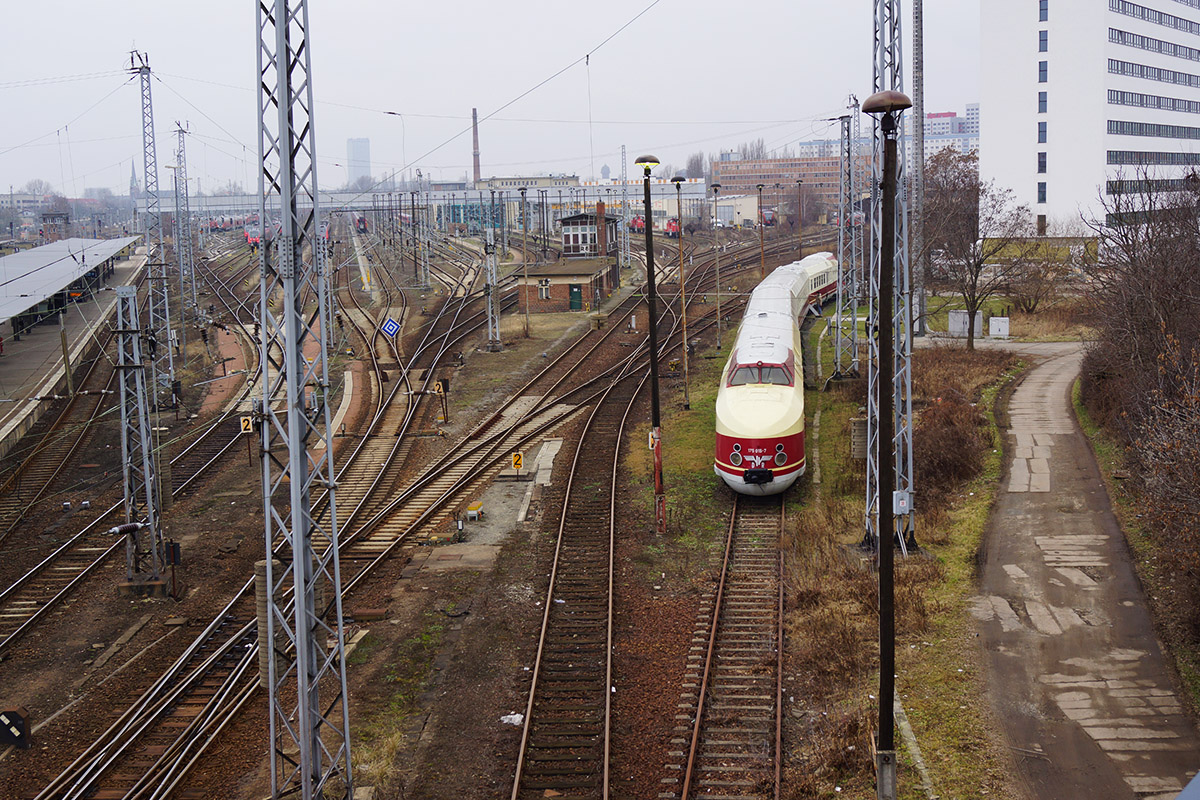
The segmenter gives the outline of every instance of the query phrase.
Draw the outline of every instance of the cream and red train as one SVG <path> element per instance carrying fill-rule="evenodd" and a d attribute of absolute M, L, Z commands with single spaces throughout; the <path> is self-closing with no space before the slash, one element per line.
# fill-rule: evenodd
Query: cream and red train
<path fill-rule="evenodd" d="M 726 364 L 716 402 L 716 439 L 714 472 L 733 489 L 742 494 L 767 495 L 783 492 L 805 472 L 803 360 L 801 354 L 801 325 L 812 306 L 820 306 L 837 288 L 837 263 L 830 253 L 819 253 L 776 269 L 751 293 L 731 356 Z"/>

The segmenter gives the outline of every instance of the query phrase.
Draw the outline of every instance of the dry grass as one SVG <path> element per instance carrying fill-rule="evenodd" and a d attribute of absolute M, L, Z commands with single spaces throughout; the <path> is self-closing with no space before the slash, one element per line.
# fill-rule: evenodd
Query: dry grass
<path fill-rule="evenodd" d="M 1010 335 L 1016 338 L 1028 340 L 1071 340 L 1092 338 L 1094 331 L 1087 323 L 1086 313 L 1078 301 L 1070 300 L 1043 307 L 1033 314 L 1025 314 L 1014 310 L 1010 324 Z"/>
<path fill-rule="evenodd" d="M 996 380 L 996 376 L 1012 368 L 1017 362 L 1016 357 L 1007 352 L 995 350 L 982 350 L 968 351 L 962 346 L 940 344 L 932 347 L 915 350 L 913 356 L 913 393 L 918 402 L 927 402 L 949 396 L 955 396 L 964 401 L 972 403 L 978 402 L 983 388 Z"/>

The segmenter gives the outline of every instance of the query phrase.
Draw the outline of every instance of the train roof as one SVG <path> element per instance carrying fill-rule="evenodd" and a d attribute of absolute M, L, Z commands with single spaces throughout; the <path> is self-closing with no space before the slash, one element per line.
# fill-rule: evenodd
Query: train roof
<path fill-rule="evenodd" d="M 775 364 L 785 363 L 790 356 L 796 322 L 793 318 L 793 301 L 797 293 L 807 293 L 805 282 L 814 274 L 836 265 L 831 254 L 822 252 L 776 268 L 753 291 L 747 306 L 735 346 L 737 363 L 745 364 L 759 362 Z"/>

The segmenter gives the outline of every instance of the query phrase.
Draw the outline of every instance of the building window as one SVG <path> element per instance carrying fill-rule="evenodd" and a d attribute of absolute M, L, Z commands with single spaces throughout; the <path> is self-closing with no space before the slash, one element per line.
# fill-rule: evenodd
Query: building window
<path fill-rule="evenodd" d="M 1047 122 L 1038 122 L 1038 143 L 1047 143 Z"/>
<path fill-rule="evenodd" d="M 1047 230 L 1047 215 L 1041 214 L 1037 216 L 1037 235 L 1044 236 Z"/>
<path fill-rule="evenodd" d="M 551 283 L 550 279 L 546 278 L 544 279 L 540 279 L 538 283 L 538 297 L 542 300 L 547 300 L 551 299 Z"/>
<path fill-rule="evenodd" d="M 1047 152 L 1039 152 L 1037 155 L 1037 172 L 1044 175 L 1047 171 Z"/>
<path fill-rule="evenodd" d="M 1043 30 L 1039 32 L 1039 52 L 1048 52 L 1048 31 Z"/>
<path fill-rule="evenodd" d="M 1046 203 L 1047 186 L 1046 182 L 1038 182 L 1037 187 L 1037 201 L 1040 205 Z"/>
<path fill-rule="evenodd" d="M 1039 21 L 1043 22 L 1048 21 L 1048 0 L 1040 0 L 1039 5 Z"/>
<path fill-rule="evenodd" d="M 1038 83 L 1046 83 L 1048 79 L 1048 61 L 1040 61 L 1038 69 Z"/>
<path fill-rule="evenodd" d="M 1048 93 L 1044 91 L 1038 92 L 1038 113 L 1046 113 L 1047 111 Z"/>

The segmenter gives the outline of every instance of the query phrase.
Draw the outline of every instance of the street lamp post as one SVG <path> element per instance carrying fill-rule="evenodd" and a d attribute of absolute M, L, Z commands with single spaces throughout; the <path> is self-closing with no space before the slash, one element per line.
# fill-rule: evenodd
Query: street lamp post
<path fill-rule="evenodd" d="M 760 234 L 760 280 L 765 279 L 765 240 L 762 210 L 762 193 L 764 186 L 763 184 L 757 184 L 758 198 L 758 207 L 757 224 Z"/>
<path fill-rule="evenodd" d="M 721 292 L 720 259 L 721 249 L 719 239 L 719 191 L 722 185 L 718 182 L 713 182 L 712 187 L 714 198 L 714 213 L 713 217 L 716 284 L 717 349 L 721 351 L 722 341 Z"/>
<path fill-rule="evenodd" d="M 881 188 L 882 228 L 880 242 L 877 325 L 879 346 L 877 383 L 879 418 L 878 442 L 879 518 L 879 622 L 880 656 L 879 720 L 877 751 L 877 800 L 896 800 L 896 772 L 893 705 L 895 689 L 894 551 L 895 511 L 891 504 L 894 494 L 893 365 L 893 312 L 897 140 L 898 114 L 913 105 L 908 97 L 898 91 L 883 91 L 873 95 L 861 106 L 864 113 L 880 115 L 880 130 L 884 137 L 883 176 Z"/>
<path fill-rule="evenodd" d="M 802 236 L 803 214 L 803 195 L 802 190 L 803 180 L 798 178 L 796 182 L 798 191 L 797 223 L 798 243 L 799 256 L 803 259 L 803 245 Z"/>
<path fill-rule="evenodd" d="M 689 345 L 687 333 L 687 308 L 685 278 L 685 270 L 683 252 L 683 221 L 681 191 L 684 178 L 680 176 L 675 176 L 670 180 L 675 184 L 677 191 L 677 211 L 679 222 L 678 243 L 679 265 L 680 302 L 683 343 L 684 393 L 684 410 L 690 410 L 689 381 Z"/>
<path fill-rule="evenodd" d="M 654 156 L 645 155 L 638 158 L 634 163 L 644 168 L 644 209 L 647 222 L 645 229 L 647 268 L 649 355 L 650 359 L 652 416 L 651 444 L 654 454 L 654 482 L 656 531 L 660 534 L 666 534 L 666 510 L 662 468 L 661 429 L 658 372 L 657 325 L 654 251 L 652 225 L 648 223 L 652 218 L 650 177 L 652 169 L 661 162 Z"/>

